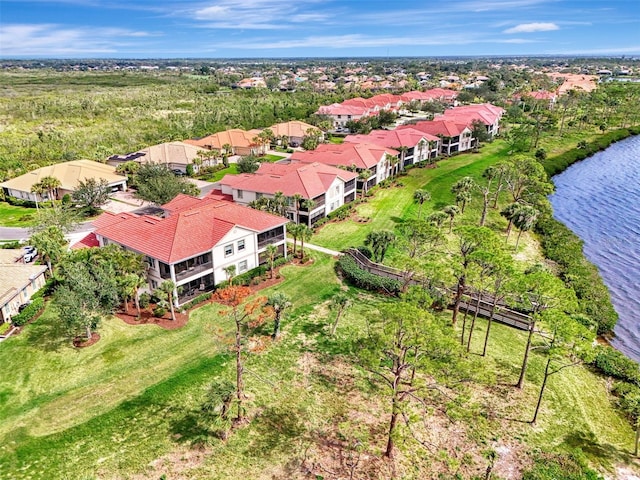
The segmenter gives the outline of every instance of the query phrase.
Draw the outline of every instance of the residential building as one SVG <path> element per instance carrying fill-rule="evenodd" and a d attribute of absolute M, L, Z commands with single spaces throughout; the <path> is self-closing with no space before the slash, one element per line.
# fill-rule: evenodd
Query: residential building
<path fill-rule="evenodd" d="M 397 130 L 409 129 L 409 128 L 418 130 L 426 134 L 432 135 L 440 138 L 440 152 L 445 155 L 450 155 L 454 153 L 461 152 L 471 149 L 475 144 L 475 139 L 472 138 L 472 129 L 465 123 L 461 123 L 444 119 L 439 116 L 437 120 L 416 122 L 416 124 L 400 126 Z"/>
<path fill-rule="evenodd" d="M 30 190 L 45 177 L 54 177 L 60 181 L 60 185 L 55 192 L 56 199 L 60 199 L 66 194 L 72 194 L 80 183 L 90 179 L 101 180 L 106 180 L 109 187 L 120 190 L 127 190 L 126 177 L 116 173 L 113 166 L 89 160 L 78 160 L 74 161 L 64 162 L 36 169 L 18 177 L 0 183 L 6 194 L 16 198 L 34 201 L 48 200 L 48 193 L 36 194 Z"/>
<path fill-rule="evenodd" d="M 291 160 L 296 160 L 307 163 L 320 163 L 340 168 L 350 169 L 359 173 L 367 171 L 371 174 L 367 179 L 358 178 L 357 185 L 358 189 L 369 189 L 398 172 L 399 151 L 370 143 L 344 143 L 342 144 L 320 144 L 316 150 L 296 152 L 291 156 Z"/>
<path fill-rule="evenodd" d="M 287 143 L 288 145 L 297 146 L 301 145 L 305 137 L 309 135 L 309 130 L 319 136 L 321 141 L 324 139 L 324 134 L 319 128 L 304 122 L 298 121 L 288 121 L 290 122 L 278 123 L 268 128 L 273 132 L 275 138 L 286 138 Z"/>
<path fill-rule="evenodd" d="M 21 306 L 29 302 L 32 295 L 45 285 L 45 273 L 47 269 L 46 265 L 25 264 L 22 260 L 24 251 L 16 249 L 0 249 L 0 323 L 10 322 L 11 318 L 18 314 Z"/>
<path fill-rule="evenodd" d="M 329 118 L 335 128 L 340 128 L 344 127 L 348 121 L 357 121 L 370 116 L 374 115 L 370 108 L 364 106 L 354 105 L 346 105 L 338 103 L 327 106 L 322 106 L 317 110 L 316 114 L 325 116 Z"/>
<path fill-rule="evenodd" d="M 495 106 L 486 102 L 485 104 L 475 104 L 455 107 L 447 110 L 441 115 L 434 118 L 434 120 L 449 120 L 458 123 L 464 124 L 471 128 L 474 121 L 479 121 L 484 124 L 490 137 L 493 138 L 499 134 L 499 124 L 502 117 L 505 112 L 503 108 Z"/>
<path fill-rule="evenodd" d="M 188 165 L 193 165 L 194 171 L 198 171 L 199 160 L 203 160 L 202 164 L 206 166 L 215 165 L 215 158 L 205 159 L 198 153 L 204 150 L 196 145 L 178 141 L 151 146 L 126 155 L 114 155 L 108 158 L 107 163 L 115 167 L 127 161 L 134 161 L 138 163 L 153 164 L 159 164 L 167 166 L 170 170 L 179 170 L 185 173 Z"/>
<path fill-rule="evenodd" d="M 394 149 L 398 151 L 401 164 L 404 167 L 422 162 L 437 157 L 440 147 L 440 138 L 413 128 L 403 128 L 405 129 L 387 130 L 374 130 L 366 135 L 349 135 L 345 137 L 345 142 L 350 143 L 368 143 L 375 144 Z"/>
<path fill-rule="evenodd" d="M 280 254 L 286 256 L 286 227 L 288 219 L 226 201 L 210 197 L 202 199 L 180 194 L 173 200 L 162 207 L 165 213 L 163 218 L 147 215 L 105 213 L 93 222 L 96 227 L 95 234 L 101 246 L 113 243 L 143 255 L 148 265 L 149 290 L 154 290 L 165 280 L 172 280 L 177 286 L 174 296 L 177 307 L 200 293 L 213 289 L 215 285 L 228 279 L 225 269 L 235 265 L 237 274 L 241 274 L 265 262 L 264 254 L 266 246 L 272 244 L 276 246 Z"/>
<path fill-rule="evenodd" d="M 251 132 L 240 129 L 230 129 L 207 136 L 200 139 L 193 139 L 185 140 L 185 143 L 191 144 L 203 149 L 213 150 L 220 152 L 231 147 L 231 152 L 227 151 L 230 154 L 243 156 L 264 154 L 266 150 L 266 145 L 260 143 L 257 138 L 258 132 Z"/>
<path fill-rule="evenodd" d="M 275 163 L 263 163 L 254 174 L 227 175 L 218 183 L 223 194 L 232 195 L 234 201 L 240 204 L 247 205 L 258 200 L 262 197 L 273 198 L 279 193 L 286 197 L 286 214 L 290 220 L 311 225 L 346 203 L 355 200 L 357 173 L 316 162 L 308 163 L 292 160 Z M 310 208 L 304 204 L 304 200 L 312 200 L 314 205 Z M 300 195 L 299 206 L 294 199 L 295 194 Z"/>

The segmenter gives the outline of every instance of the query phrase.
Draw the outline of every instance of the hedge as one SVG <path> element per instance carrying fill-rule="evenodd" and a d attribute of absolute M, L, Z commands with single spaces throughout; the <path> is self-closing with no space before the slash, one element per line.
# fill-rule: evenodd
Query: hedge
<path fill-rule="evenodd" d="M 12 323 L 16 326 L 21 326 L 25 324 L 29 321 L 33 319 L 36 315 L 40 313 L 44 306 L 44 299 L 40 297 L 31 300 L 33 301 L 21 312 L 17 315 L 12 318 Z"/>
<path fill-rule="evenodd" d="M 10 323 L 0 323 L 0 335 L 4 335 L 12 328 L 12 324 Z"/>
<path fill-rule="evenodd" d="M 566 226 L 549 215 L 545 215 L 538 220 L 535 229 L 539 236 L 544 255 L 558 264 L 560 276 L 567 285 L 574 290 L 579 301 L 581 311 L 597 322 L 599 334 L 611 332 L 619 318 L 612 305 L 609 292 L 603 282 L 596 267 L 585 259 L 582 249 L 582 241 Z"/>
<path fill-rule="evenodd" d="M 348 255 L 341 256 L 336 265 L 348 280 L 355 286 L 366 290 L 383 293 L 396 296 L 400 293 L 402 286 L 400 281 L 376 275 L 360 268 L 353 258 Z"/>
<path fill-rule="evenodd" d="M 199 295 L 194 298 L 180 307 L 181 310 L 188 310 L 194 307 L 203 302 L 210 300 L 212 296 L 212 292 L 208 292 Z"/>
<path fill-rule="evenodd" d="M 627 357 L 622 353 L 610 346 L 597 345 L 596 349 L 596 353 L 591 365 L 598 369 L 602 374 L 640 386 L 640 371 L 639 364 L 635 361 Z"/>

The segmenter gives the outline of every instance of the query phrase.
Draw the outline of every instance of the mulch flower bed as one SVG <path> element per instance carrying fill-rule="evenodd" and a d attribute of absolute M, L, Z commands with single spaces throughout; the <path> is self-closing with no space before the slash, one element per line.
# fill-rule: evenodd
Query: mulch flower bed
<path fill-rule="evenodd" d="M 74 347 L 79 348 L 83 348 L 91 346 L 98 342 L 100 340 L 100 336 L 97 332 L 93 332 L 90 339 L 88 339 L 85 337 L 75 337 L 73 341 Z"/>

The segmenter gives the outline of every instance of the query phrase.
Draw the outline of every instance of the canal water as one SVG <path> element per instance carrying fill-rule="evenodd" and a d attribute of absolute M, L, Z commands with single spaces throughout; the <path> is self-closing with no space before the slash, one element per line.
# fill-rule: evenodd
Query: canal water
<path fill-rule="evenodd" d="M 550 197 L 555 218 L 562 222 L 584 241 L 584 253 L 589 260 L 597 266 L 611 294 L 613 304 L 619 316 L 612 345 L 635 360 L 640 362 L 640 135 L 613 144 L 606 150 L 573 165 L 553 179 L 557 191 Z"/>

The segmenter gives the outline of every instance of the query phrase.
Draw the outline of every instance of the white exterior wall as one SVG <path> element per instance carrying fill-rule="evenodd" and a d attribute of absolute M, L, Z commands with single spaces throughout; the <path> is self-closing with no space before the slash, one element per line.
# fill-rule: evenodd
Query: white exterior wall
<path fill-rule="evenodd" d="M 336 177 L 329 188 L 325 194 L 325 216 L 333 211 L 343 205 L 344 201 L 344 193 L 345 195 L 344 186 L 344 182 L 340 179 Z"/>
<path fill-rule="evenodd" d="M 472 148 L 472 132 L 470 129 L 466 128 L 463 131 L 460 136 L 459 149 L 460 152 L 468 150 Z"/>
<path fill-rule="evenodd" d="M 222 239 L 218 243 L 213 249 L 214 281 L 216 284 L 228 279 L 223 269 L 231 265 L 236 265 L 236 275 L 241 274 L 258 266 L 257 234 L 255 232 L 236 226 Z M 233 246 L 233 252 L 229 255 L 225 255 L 225 248 L 229 245 Z M 247 268 L 244 270 L 240 270 L 240 262 L 247 261 Z M 243 239 L 245 246 L 243 250 L 238 250 L 238 244 Z"/>

